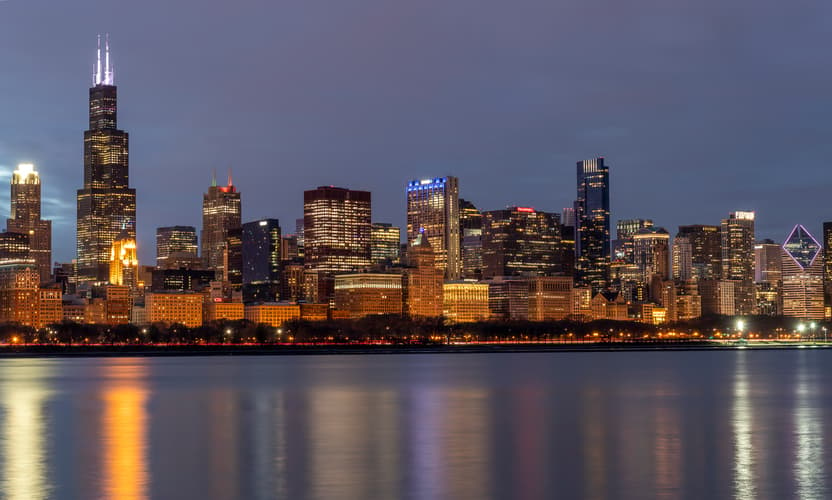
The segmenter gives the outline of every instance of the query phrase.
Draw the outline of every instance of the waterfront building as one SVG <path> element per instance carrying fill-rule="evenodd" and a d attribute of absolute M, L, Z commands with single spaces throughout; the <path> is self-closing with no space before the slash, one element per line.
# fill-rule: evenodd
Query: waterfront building
<path fill-rule="evenodd" d="M 591 301 L 592 317 L 593 320 L 604 320 L 627 321 L 629 317 L 629 308 L 627 303 L 623 296 L 620 292 L 609 291 L 606 291 L 595 294 Z"/>
<path fill-rule="evenodd" d="M 233 321 L 245 319 L 245 311 L 243 302 L 217 302 L 208 300 L 204 302 L 203 309 L 203 319 L 204 323 L 216 321 Z"/>
<path fill-rule="evenodd" d="M 528 320 L 529 314 L 529 279 L 520 277 L 508 277 L 498 276 L 481 281 L 489 285 L 489 306 L 492 318 L 498 320 Z"/>
<path fill-rule="evenodd" d="M 576 283 L 590 285 L 595 293 L 604 289 L 609 285 L 610 245 L 609 169 L 602 157 L 577 162 L 577 197 L 575 203 L 576 235 Z"/>
<path fill-rule="evenodd" d="M 573 315 L 574 300 L 573 293 L 573 278 L 569 276 L 537 276 L 528 278 L 528 320 L 533 321 L 558 321 L 568 319 Z"/>
<path fill-rule="evenodd" d="M 403 315 L 403 299 L 402 274 L 366 273 L 358 274 L 344 274 L 335 276 L 334 291 L 334 308 L 341 311 L 347 311 L 352 319 L 356 319 L 372 315 Z"/>
<path fill-rule="evenodd" d="M 244 311 L 245 319 L 255 324 L 263 324 L 277 328 L 282 327 L 286 322 L 299 319 L 301 315 L 299 304 L 284 303 L 245 304 Z"/>
<path fill-rule="evenodd" d="M 129 187 L 129 144 L 128 133 L 117 128 L 117 88 L 114 83 L 108 40 L 105 39 L 104 56 L 103 61 L 99 36 L 99 47 L 92 87 L 89 91 L 89 129 L 84 132 L 84 179 L 83 188 L 77 191 L 77 278 L 79 282 L 106 283 L 109 278 L 111 249 L 114 241 L 124 229 L 135 241 L 136 217 L 136 190 Z"/>
<path fill-rule="evenodd" d="M 12 174 L 10 186 L 10 217 L 7 221 L 7 231 L 27 235 L 30 255 L 34 260 L 39 270 L 41 282 L 48 282 L 51 278 L 51 221 L 41 219 L 41 181 L 38 173 L 32 164 L 20 164 Z"/>
<path fill-rule="evenodd" d="M 202 326 L 203 316 L 203 295 L 199 293 L 185 292 L 150 292 L 145 295 L 145 305 L 148 323 L 181 324 L 191 328 Z"/>
<path fill-rule="evenodd" d="M 457 177 L 448 176 L 430 179 L 415 180 L 408 183 L 406 190 L 407 196 L 407 240 L 410 245 L 419 235 L 424 234 L 428 239 L 436 255 L 436 264 L 443 272 L 447 280 L 458 280 L 461 275 L 461 255 L 460 246 L 461 240 L 459 206 L 459 186 Z"/>
<path fill-rule="evenodd" d="M 35 326 L 38 322 L 40 273 L 37 267 L 33 262 L 8 262 L 0 264 L 0 323 L 16 323 L 27 326 Z"/>
<path fill-rule="evenodd" d="M 467 280 L 446 282 L 443 285 L 443 313 L 446 323 L 452 324 L 463 323 L 469 323 L 488 320 L 490 316 L 489 301 L 489 284 Z"/>
<path fill-rule="evenodd" d="M 782 289 L 783 315 L 810 320 L 822 320 L 824 316 L 823 273 L 822 247 L 808 231 L 804 226 L 798 224 L 794 228 L 782 246 Z"/>

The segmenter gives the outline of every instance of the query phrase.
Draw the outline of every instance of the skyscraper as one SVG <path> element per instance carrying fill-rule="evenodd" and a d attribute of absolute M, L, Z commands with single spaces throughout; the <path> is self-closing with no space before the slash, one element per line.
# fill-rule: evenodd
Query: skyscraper
<path fill-rule="evenodd" d="M 825 318 L 832 317 L 832 222 L 823 222 L 823 256 L 824 268 L 823 275 L 825 295 Z"/>
<path fill-rule="evenodd" d="M 755 233 L 754 229 L 755 213 L 751 211 L 737 211 L 729 214 L 729 219 L 722 219 L 721 230 L 722 252 L 722 271 L 723 279 L 736 281 L 734 294 L 735 300 L 735 314 L 740 315 L 754 314 L 754 253 Z"/>
<path fill-rule="evenodd" d="M 304 242 L 305 264 L 307 269 L 325 273 L 352 272 L 362 270 L 371 264 L 371 193 L 329 186 L 321 186 L 316 189 L 304 191 Z"/>
<path fill-rule="evenodd" d="M 32 164 L 20 164 L 17 169 L 13 172 L 10 186 L 11 190 L 11 208 L 10 217 L 7 221 L 7 231 L 28 235 L 30 253 L 38 268 L 41 282 L 50 281 L 51 271 L 51 221 L 41 219 L 41 184 L 39 175 Z"/>
<path fill-rule="evenodd" d="M 212 179 L 212 183 L 207 192 L 203 197 L 203 219 L 201 240 L 202 258 L 208 268 L 215 271 L 217 280 L 223 281 L 228 279 L 225 267 L 227 259 L 227 239 L 231 230 L 241 228 L 241 194 L 235 188 L 230 173 L 227 186 L 217 186 L 215 177 Z"/>
<path fill-rule="evenodd" d="M 482 273 L 482 214 L 472 202 L 460 198 L 460 237 L 461 275 L 465 278 L 477 279 L 481 277 Z"/>
<path fill-rule="evenodd" d="M 606 288 L 609 282 L 610 250 L 609 168 L 602 157 L 577 162 L 577 197 L 575 203 L 576 231 L 576 284 L 590 285 L 595 293 Z"/>
<path fill-rule="evenodd" d="M 625 219 L 623 220 L 618 220 L 616 224 L 616 255 L 614 256 L 616 260 L 621 260 L 626 263 L 630 264 L 635 263 L 633 245 L 633 236 L 642 229 L 653 227 L 653 221 L 649 219 Z"/>
<path fill-rule="evenodd" d="M 156 265 L 161 269 L 177 269 L 181 267 L 191 267 L 178 265 L 190 261 L 198 257 L 198 249 L 196 228 L 192 226 L 171 226 L 167 227 L 159 227 L 156 231 Z"/>
<path fill-rule="evenodd" d="M 698 280 L 713 280 L 722 278 L 722 243 L 720 226 L 708 225 L 687 225 L 679 227 L 676 239 L 685 238 L 690 246 L 690 277 L 679 277 L 685 280 L 689 279 Z"/>
<path fill-rule="evenodd" d="M 650 283 L 654 276 L 658 276 L 662 280 L 666 280 L 670 277 L 669 266 L 669 234 L 663 227 L 647 227 L 640 229 L 633 237 L 633 246 L 634 264 L 638 267 L 642 283 Z"/>
<path fill-rule="evenodd" d="M 782 262 L 782 281 L 783 315 L 805 319 L 820 320 L 824 319 L 823 272 L 823 260 L 818 258 L 821 254 L 823 248 L 802 225 L 796 225 L 783 245 Z"/>
<path fill-rule="evenodd" d="M 407 187 L 407 238 L 409 246 L 422 234 L 427 237 L 435 253 L 437 267 L 443 271 L 447 280 L 459 279 L 461 273 L 459 198 L 458 179 L 453 176 L 410 181 Z"/>
<path fill-rule="evenodd" d="M 483 278 L 491 278 L 497 276 L 550 276 L 564 273 L 559 249 L 561 233 L 558 214 L 549 213 L 535 210 L 529 207 L 514 207 L 501 210 L 483 212 L 483 242 L 482 246 Z"/>
<path fill-rule="evenodd" d="M 279 296 L 281 268 L 281 230 L 278 219 L 263 219 L 242 224 L 242 257 L 243 263 L 242 274 L 244 302 L 275 302 Z"/>
<path fill-rule="evenodd" d="M 401 228 L 394 226 L 388 223 L 373 223 L 371 230 L 371 260 L 373 264 L 393 263 L 397 263 L 400 257 L 401 239 Z"/>
<path fill-rule="evenodd" d="M 407 253 L 408 265 L 410 266 L 405 273 L 405 302 L 407 314 L 411 317 L 438 317 L 442 315 L 443 301 L 443 272 L 435 265 L 435 253 L 431 247 L 429 239 L 418 236 L 409 247 Z"/>
<path fill-rule="evenodd" d="M 114 83 L 108 40 L 105 40 L 103 61 L 100 38 L 93 78 L 93 86 L 89 91 L 89 128 L 84 134 L 84 187 L 77 191 L 77 239 L 78 281 L 83 282 L 108 282 L 111 247 L 117 236 L 124 230 L 135 240 L 136 216 L 136 191 L 129 187 L 129 142 L 127 133 L 117 128 L 117 88 Z"/>

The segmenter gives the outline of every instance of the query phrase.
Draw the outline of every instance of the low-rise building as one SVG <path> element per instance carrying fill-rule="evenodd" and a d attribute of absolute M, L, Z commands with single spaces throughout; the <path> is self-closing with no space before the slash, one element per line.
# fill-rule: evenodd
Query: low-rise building
<path fill-rule="evenodd" d="M 145 305 L 147 313 L 147 319 L 149 323 L 164 323 L 169 324 L 178 323 L 192 328 L 201 326 L 203 319 L 203 295 L 198 293 L 189 293 L 185 292 L 177 293 L 152 292 L 145 295 Z"/>
<path fill-rule="evenodd" d="M 335 309 L 349 311 L 350 317 L 354 319 L 372 315 L 392 314 L 401 315 L 403 311 L 402 276 L 397 274 L 365 273 L 336 275 L 335 280 Z"/>
<path fill-rule="evenodd" d="M 292 320 L 299 319 L 301 312 L 300 305 L 289 303 L 262 303 L 260 304 L 252 304 L 244 306 L 244 315 L 245 319 L 256 324 L 263 324 L 275 327 L 281 327 L 286 322 Z"/>
<path fill-rule="evenodd" d="M 478 283 L 474 281 L 454 281 L 443 283 L 443 314 L 447 323 L 466 323 L 484 321 L 490 318 L 489 299 L 489 287 L 487 283 Z"/>

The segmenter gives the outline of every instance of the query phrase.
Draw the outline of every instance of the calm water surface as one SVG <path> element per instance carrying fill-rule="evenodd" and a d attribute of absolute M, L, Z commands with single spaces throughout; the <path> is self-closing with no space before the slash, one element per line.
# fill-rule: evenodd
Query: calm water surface
<path fill-rule="evenodd" d="M 0 497 L 12 499 L 65 498 L 240 498 L 337 499 L 738 498 L 831 498 L 832 351 L 778 351 L 576 353 L 435 355 L 67 359 L 0 359 Z"/>

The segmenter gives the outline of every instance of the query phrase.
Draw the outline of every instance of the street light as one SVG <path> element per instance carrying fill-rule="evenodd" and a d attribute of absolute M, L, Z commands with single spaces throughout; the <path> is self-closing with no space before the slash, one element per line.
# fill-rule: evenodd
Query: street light
<path fill-rule="evenodd" d="M 802 335 L 805 330 L 806 327 L 805 324 L 801 323 L 799 323 L 797 329 L 800 334 L 801 341 L 803 335 Z"/>

